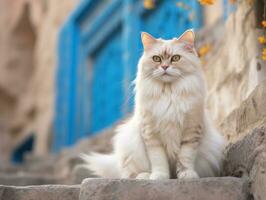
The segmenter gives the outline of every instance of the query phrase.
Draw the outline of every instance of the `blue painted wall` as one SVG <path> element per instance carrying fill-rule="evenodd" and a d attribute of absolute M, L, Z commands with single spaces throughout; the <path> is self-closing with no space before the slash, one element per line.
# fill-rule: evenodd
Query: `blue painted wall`
<path fill-rule="evenodd" d="M 111 0 L 105 1 L 83 0 L 79 6 L 71 15 L 63 26 L 59 37 L 58 52 L 58 66 L 56 86 L 56 98 L 54 132 L 54 151 L 58 150 L 65 146 L 71 145 L 81 138 L 87 136 L 95 134 L 102 129 L 110 126 L 125 115 L 132 110 L 133 100 L 133 96 L 131 82 L 135 78 L 137 62 L 142 52 L 142 48 L 140 38 L 140 31 L 146 31 L 157 37 L 169 38 L 176 37 L 189 28 L 199 28 L 202 23 L 201 7 L 196 0 L 189 1 L 183 0 L 178 1 L 186 5 L 186 9 L 176 6 L 177 0 L 156 1 L 156 5 L 154 9 L 148 10 L 144 8 L 142 0 Z"/>

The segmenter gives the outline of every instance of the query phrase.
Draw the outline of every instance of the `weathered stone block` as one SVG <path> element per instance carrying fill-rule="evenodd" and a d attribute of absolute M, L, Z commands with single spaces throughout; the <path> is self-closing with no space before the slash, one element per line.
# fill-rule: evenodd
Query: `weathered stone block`
<path fill-rule="evenodd" d="M 185 181 L 171 180 L 166 180 L 162 181 L 125 179 L 120 180 L 116 179 L 88 179 L 84 180 L 81 187 L 80 200 L 112 200 L 110 199 L 119 200 L 167 200 L 206 200 L 210 199 L 221 200 L 243 200 L 248 198 L 248 192 L 247 183 L 242 179 L 230 177 L 226 177 L 222 178 L 208 178 Z"/>
<path fill-rule="evenodd" d="M 264 151 L 259 157 L 260 161 L 254 166 L 251 173 L 251 177 L 253 180 L 252 189 L 252 193 L 255 200 L 264 200 L 266 197 L 266 154 Z"/>
<path fill-rule="evenodd" d="M 30 174 L 0 174 L 0 185 L 8 185 L 19 186 L 34 185 L 38 185 L 53 184 L 57 184 L 61 182 L 62 181 L 54 177 L 49 176 L 45 176 L 41 174 L 40 175 Z"/>
<path fill-rule="evenodd" d="M 254 129 L 251 133 L 247 135 L 241 140 L 233 144 L 230 144 L 227 148 L 225 157 L 224 168 L 224 174 L 227 175 L 238 176 L 249 175 L 249 174 L 253 167 L 257 157 L 258 157 L 261 152 L 265 151 L 266 146 L 265 140 L 266 126 L 262 126 L 262 127 Z"/>
<path fill-rule="evenodd" d="M 242 177 L 249 177 L 252 183 L 251 188 L 252 188 L 251 192 L 255 199 L 260 200 L 265 199 L 266 195 L 266 124 L 253 130 L 250 134 L 246 135 L 243 139 L 235 143 L 228 146 L 226 153 L 224 165 L 224 175 L 228 175 Z"/>
<path fill-rule="evenodd" d="M 36 186 L 20 187 L 4 186 L 0 186 L 0 200 L 78 200 L 79 198 L 79 193 L 80 187 L 78 186 L 74 186 L 52 185 L 47 185 L 45 186 Z"/>
<path fill-rule="evenodd" d="M 229 115 L 223 122 L 220 127 L 221 131 L 227 138 L 230 142 L 235 142 L 241 139 L 251 130 L 266 123 L 266 103 L 265 99 L 266 95 L 266 80 L 259 85 L 254 90 L 247 99 L 243 101 L 239 107 L 229 114 Z"/>

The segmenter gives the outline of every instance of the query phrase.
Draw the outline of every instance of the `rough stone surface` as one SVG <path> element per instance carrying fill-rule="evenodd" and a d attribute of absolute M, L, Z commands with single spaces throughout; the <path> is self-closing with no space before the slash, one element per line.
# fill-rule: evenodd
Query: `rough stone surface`
<path fill-rule="evenodd" d="M 41 174 L 37 175 L 38 174 L 29 174 L 20 173 L 16 174 L 0 174 L 0 185 L 9 185 L 18 186 L 35 185 L 39 185 L 52 184 L 56 184 L 60 183 L 60 180 L 53 177 Z"/>
<path fill-rule="evenodd" d="M 247 135 L 241 140 L 235 143 L 231 144 L 227 147 L 224 164 L 224 175 L 226 175 L 237 176 L 237 177 L 245 175 L 249 175 L 252 169 L 255 165 L 257 160 L 259 160 L 261 153 L 266 152 L 266 126 L 262 126 L 262 127 L 254 129 L 252 132 Z"/>
<path fill-rule="evenodd" d="M 210 44 L 211 48 L 209 53 L 205 57 L 206 64 L 203 66 L 203 70 L 206 76 L 209 92 L 207 102 L 208 107 L 216 123 L 220 124 L 225 117 L 241 104 L 253 90 L 266 76 L 266 64 L 260 60 L 260 48 L 257 39 L 258 35 L 263 31 L 257 29 L 254 5 L 245 0 L 240 0 L 237 4 L 236 12 L 230 15 L 227 20 L 225 25 L 222 30 L 219 28 L 213 27 L 214 39 L 212 33 L 210 34 L 209 30 L 202 35 L 205 37 L 205 44 Z M 259 64 L 261 69 L 256 68 Z"/>
<path fill-rule="evenodd" d="M 36 144 L 34 152 L 39 155 L 48 154 L 53 115 L 54 103 L 54 81 L 56 65 L 56 58 L 57 54 L 56 50 L 58 33 L 62 24 L 71 11 L 80 0 L 65 0 L 63 4 L 58 4 L 58 2 L 53 0 L 38 1 L 34 0 L 18 0 L 14 1 L 6 0 L 0 0 L 0 26 L 5 27 L 0 34 L 0 138 L 0 160 L 9 160 L 12 151 L 16 146 L 20 144 L 32 133 L 36 133 Z"/>
<path fill-rule="evenodd" d="M 78 200 L 79 198 L 79 193 L 80 187 L 78 186 L 69 186 L 57 185 L 59 186 L 51 185 L 48 185 L 44 186 L 36 186 L 20 187 L 0 186 L 0 200 Z"/>
<path fill-rule="evenodd" d="M 252 193 L 256 200 L 260 200 L 265 199 L 266 193 L 266 124 L 262 126 L 257 128 L 256 128 L 242 139 L 235 143 L 228 146 L 225 158 L 224 167 L 224 175 L 230 176 L 245 177 L 249 177 L 252 182 Z"/>
<path fill-rule="evenodd" d="M 207 199 L 224 200 L 244 200 L 248 198 L 248 190 L 246 182 L 241 179 L 228 177 L 226 178 L 213 178 L 197 179 L 189 181 L 166 180 L 164 181 L 138 180 L 123 180 L 101 179 L 87 179 L 82 183 L 80 196 L 80 200 L 105 200 L 109 199 L 122 200 L 137 200 L 141 199 L 150 200 L 199 200 Z"/>
<path fill-rule="evenodd" d="M 261 200 L 265 199 L 266 195 L 266 151 L 264 151 L 264 152 L 260 154 L 256 163 L 252 169 L 251 173 L 250 174 L 252 181 L 253 179 L 252 189 L 252 193 L 255 199 L 256 200 Z"/>
<path fill-rule="evenodd" d="M 221 131 L 222 131 L 223 135 L 225 135 L 229 141 L 234 142 L 242 138 L 251 130 L 254 128 L 266 123 L 266 103 L 265 99 L 266 95 L 266 81 L 264 81 L 259 84 L 245 101 L 243 101 L 241 105 L 230 113 L 228 117 L 224 120 L 220 127 Z"/>

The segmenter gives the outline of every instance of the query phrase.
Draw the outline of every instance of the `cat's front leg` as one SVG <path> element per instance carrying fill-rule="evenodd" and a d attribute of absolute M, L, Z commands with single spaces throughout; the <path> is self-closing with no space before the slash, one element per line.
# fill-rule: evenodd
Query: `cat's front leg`
<path fill-rule="evenodd" d="M 158 135 L 153 130 L 152 124 L 150 123 L 144 123 L 143 126 L 142 133 L 142 137 L 147 151 L 148 157 L 150 161 L 151 169 L 150 179 L 168 179 L 170 178 L 170 174 L 169 165 L 166 153 L 162 145 Z"/>
<path fill-rule="evenodd" d="M 201 125 L 197 125 L 197 126 L 187 129 L 184 133 L 182 137 L 180 151 L 177 160 L 177 177 L 180 179 L 185 179 L 200 178 L 195 170 L 195 166 L 194 165 L 201 137 L 202 137 L 202 127 Z"/>
<path fill-rule="evenodd" d="M 154 146 L 149 146 L 147 149 L 151 165 L 151 172 L 150 179 L 169 179 L 170 177 L 169 165 L 168 162 L 165 151 L 161 145 L 158 145 Z"/>

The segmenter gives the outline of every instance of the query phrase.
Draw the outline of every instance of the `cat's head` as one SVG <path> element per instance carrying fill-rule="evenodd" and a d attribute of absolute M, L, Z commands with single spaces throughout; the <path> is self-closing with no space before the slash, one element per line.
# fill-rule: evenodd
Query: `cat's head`
<path fill-rule="evenodd" d="M 189 74 L 198 72 L 199 65 L 199 60 L 197 54 L 195 50 L 194 45 L 195 36 L 193 30 L 187 30 L 178 38 L 174 38 L 170 40 L 158 39 L 155 38 L 149 34 L 144 32 L 142 34 L 142 41 L 144 49 L 144 53 L 140 61 L 139 69 L 142 75 L 148 78 L 155 79 L 159 80 L 163 82 L 173 82 Z"/>

